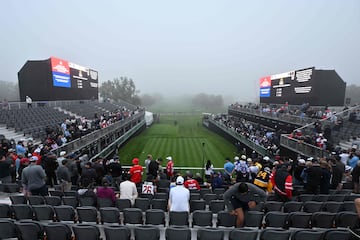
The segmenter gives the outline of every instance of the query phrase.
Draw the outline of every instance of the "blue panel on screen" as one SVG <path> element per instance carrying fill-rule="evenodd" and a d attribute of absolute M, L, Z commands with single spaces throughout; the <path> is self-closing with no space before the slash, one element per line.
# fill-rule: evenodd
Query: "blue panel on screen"
<path fill-rule="evenodd" d="M 53 85 L 54 87 L 58 87 L 71 88 L 70 74 L 66 74 L 55 72 L 53 72 Z"/>
<path fill-rule="evenodd" d="M 270 97 L 270 87 L 265 87 L 267 88 L 260 88 L 260 97 Z"/>

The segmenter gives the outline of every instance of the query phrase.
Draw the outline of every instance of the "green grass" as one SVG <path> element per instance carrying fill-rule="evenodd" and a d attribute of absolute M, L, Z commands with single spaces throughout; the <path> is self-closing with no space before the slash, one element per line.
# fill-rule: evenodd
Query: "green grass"
<path fill-rule="evenodd" d="M 148 154 L 152 154 L 154 158 L 163 157 L 163 167 L 166 163 L 165 158 L 170 155 L 173 158 L 175 167 L 203 167 L 203 151 L 204 149 L 205 163 L 209 158 L 216 167 L 223 168 L 225 157 L 232 157 L 236 150 L 233 144 L 202 126 L 202 117 L 200 114 L 192 115 L 172 115 L 160 115 L 160 123 L 155 123 L 144 131 L 139 135 L 133 138 L 125 145 L 119 149 L 120 158 L 123 165 L 131 165 L 131 160 L 135 157 L 139 158 L 142 165 L 144 165 L 144 160 Z M 204 148 L 201 143 L 205 143 Z"/>

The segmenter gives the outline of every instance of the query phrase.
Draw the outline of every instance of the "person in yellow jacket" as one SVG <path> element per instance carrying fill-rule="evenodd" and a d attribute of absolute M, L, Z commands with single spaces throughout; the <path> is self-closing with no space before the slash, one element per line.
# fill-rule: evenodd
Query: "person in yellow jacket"
<path fill-rule="evenodd" d="M 270 180 L 271 170 L 269 167 L 265 167 L 265 168 L 259 171 L 255 179 L 254 180 L 254 185 L 255 185 L 264 190 L 265 192 L 270 193 L 271 193 L 273 188 L 272 184 Z"/>

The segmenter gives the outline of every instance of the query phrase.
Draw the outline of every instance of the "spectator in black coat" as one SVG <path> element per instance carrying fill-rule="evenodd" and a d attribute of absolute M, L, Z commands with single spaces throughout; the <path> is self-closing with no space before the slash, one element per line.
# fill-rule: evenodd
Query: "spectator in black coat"
<path fill-rule="evenodd" d="M 47 178 L 47 182 L 45 183 L 51 187 L 52 187 L 55 185 L 57 185 L 57 180 L 56 171 L 59 165 L 57 161 L 56 155 L 51 153 L 48 153 L 48 154 L 44 156 L 42 161 L 44 166 L 45 171 Z"/>
<path fill-rule="evenodd" d="M 318 161 L 318 160 L 315 159 L 314 158 L 312 167 L 308 168 L 305 170 L 307 173 L 307 177 L 306 192 L 309 194 L 318 194 L 319 192 L 319 187 L 321 182 L 322 174 L 322 170 Z"/>
<path fill-rule="evenodd" d="M 122 178 L 123 170 L 121 165 L 119 161 L 119 157 L 117 156 L 114 157 L 114 158 L 110 160 L 110 164 L 107 166 L 108 170 L 108 174 L 110 174 L 112 178 L 112 186 L 114 187 L 118 187 L 122 180 Z"/>
<path fill-rule="evenodd" d="M 94 168 L 92 168 L 92 164 L 90 162 L 86 162 L 88 163 L 85 163 L 84 168 L 83 168 L 81 176 L 80 181 L 81 186 L 86 188 L 87 187 L 95 182 L 96 178 L 97 177 L 96 172 Z"/>

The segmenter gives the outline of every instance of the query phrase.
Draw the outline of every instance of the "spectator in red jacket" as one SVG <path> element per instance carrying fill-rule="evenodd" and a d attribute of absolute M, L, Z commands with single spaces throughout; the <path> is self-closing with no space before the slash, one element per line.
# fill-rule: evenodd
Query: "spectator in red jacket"
<path fill-rule="evenodd" d="M 131 178 L 130 180 L 136 184 L 137 186 L 141 186 L 140 185 L 142 181 L 142 178 L 143 170 L 142 166 L 139 165 L 139 160 L 138 158 L 134 158 L 132 161 L 133 165 L 130 169 L 129 174 L 130 172 Z"/>
<path fill-rule="evenodd" d="M 277 200 L 282 201 L 284 202 L 289 201 L 292 199 L 292 189 L 293 191 L 292 182 L 292 177 L 289 173 L 291 166 L 287 164 L 283 164 L 277 168 L 274 174 L 272 181 L 274 187 L 275 197 Z"/>
<path fill-rule="evenodd" d="M 192 178 L 193 176 L 191 172 L 188 172 L 186 175 L 186 180 L 184 184 L 184 186 L 188 189 L 195 189 L 200 190 L 200 186 L 197 180 L 196 180 Z"/>

